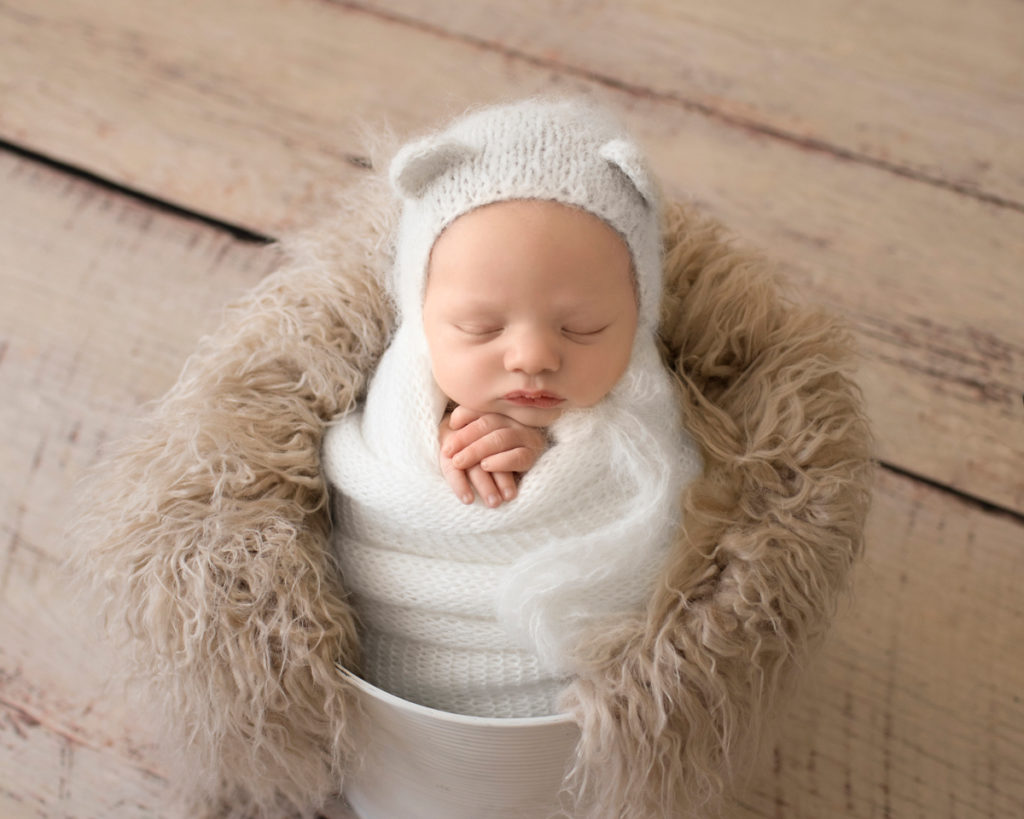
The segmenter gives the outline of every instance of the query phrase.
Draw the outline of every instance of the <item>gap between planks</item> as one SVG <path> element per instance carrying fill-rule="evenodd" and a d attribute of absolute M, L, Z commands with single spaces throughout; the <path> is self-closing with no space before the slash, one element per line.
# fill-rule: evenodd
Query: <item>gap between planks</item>
<path fill-rule="evenodd" d="M 130 198 L 159 212 L 203 223 L 227 234 L 237 240 L 248 243 L 265 244 L 275 241 L 273 237 L 259 233 L 238 224 L 181 206 L 76 165 L 38 152 L 0 138 L 0 150 L 98 187 L 105 191 Z M 0 363 L 4 351 L 0 348 Z"/>

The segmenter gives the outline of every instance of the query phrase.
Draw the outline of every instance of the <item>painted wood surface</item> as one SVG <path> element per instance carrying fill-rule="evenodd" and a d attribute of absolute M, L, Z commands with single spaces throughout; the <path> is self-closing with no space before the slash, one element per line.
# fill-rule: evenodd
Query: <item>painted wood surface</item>
<path fill-rule="evenodd" d="M 777 258 L 803 296 L 833 305 L 853 321 L 868 360 L 863 383 L 878 423 L 879 455 L 888 464 L 1006 508 L 1024 511 L 1024 409 L 1020 403 L 1024 371 L 1024 210 L 987 201 L 847 157 L 842 147 L 822 151 L 711 116 L 670 99 L 643 96 L 524 58 L 339 4 L 269 0 L 207 4 L 110 0 L 99 6 L 85 0 L 51 0 L 30 8 L 0 5 L 0 73 L 7 77 L 0 106 L 0 133 L 5 138 L 179 206 L 259 233 L 276 235 L 323 212 L 341 185 L 358 173 L 366 142 L 355 135 L 358 117 L 404 131 L 425 127 L 450 110 L 495 97 L 569 88 L 591 92 L 620 110 L 645 143 L 671 195 L 692 198 L 720 217 L 744 239 Z M 1008 112 L 1010 126 L 1024 131 L 1024 117 Z M 1024 69 L 1023 56 L 1003 70 Z"/>
<path fill-rule="evenodd" d="M 36 4 L 0 1 L 0 139 L 0 256 L 0 817 L 162 817 L 169 785 L 144 709 L 116 689 L 117 657 L 86 616 L 73 578 L 60 569 L 70 543 L 60 536 L 75 485 L 104 443 L 119 436 L 172 382 L 199 335 L 215 326 L 221 307 L 275 267 L 275 253 L 230 227 L 274 236 L 325 211 L 338 185 L 360 173 L 365 147 L 351 128 L 356 114 L 414 130 L 472 101 L 559 88 L 585 89 L 619 109 L 644 140 L 671 193 L 691 196 L 781 263 L 799 297 L 825 301 L 849 315 L 865 347 L 862 376 L 888 467 L 880 470 L 866 560 L 857 573 L 856 590 L 731 817 L 1006 817 L 1024 815 L 1024 596 L 1024 413 L 1024 229 L 1020 190 L 1024 156 L 1005 136 L 1024 129 L 1018 104 L 1024 49 L 1013 52 L 1019 3 L 902 4 L 882 26 L 882 5 L 786 2 L 744 24 L 745 3 L 574 3 L 518 4 L 515 20 L 498 4 L 468 4 L 454 16 L 414 0 L 367 5 L 296 0 L 207 3 L 50 0 Z M 697 46 L 673 57 L 672 44 L 683 38 Z"/>
<path fill-rule="evenodd" d="M 101 639 L 72 576 L 61 568 L 72 540 L 61 537 L 75 485 L 104 442 L 123 434 L 143 405 L 169 387 L 200 332 L 214 325 L 223 303 L 257 281 L 270 267 L 264 251 L 190 219 L 176 217 L 30 161 L 0 152 L 0 328 L 0 427 L 0 715 L 0 817 L 158 817 L 167 786 L 158 766 L 143 709 L 125 699 L 116 684 L 118 657 Z"/>
<path fill-rule="evenodd" d="M 898 4 L 882 0 L 796 0 L 767 8 L 757 0 L 706 2 L 658 0 L 624 3 L 531 0 L 514 4 L 491 0 L 463 4 L 455 15 L 447 4 L 423 0 L 373 0 L 343 4 L 425 28 L 452 39 L 484 45 L 559 71 L 630 90 L 633 95 L 671 100 L 731 125 L 971 194 L 1019 207 L 1024 206 L 1024 172 L 1020 160 L 1021 125 L 1024 121 L 1024 86 L 1020 67 L 1024 48 L 1024 7 L 1015 0 L 986 0 L 967 4 L 953 0 L 907 0 Z"/>

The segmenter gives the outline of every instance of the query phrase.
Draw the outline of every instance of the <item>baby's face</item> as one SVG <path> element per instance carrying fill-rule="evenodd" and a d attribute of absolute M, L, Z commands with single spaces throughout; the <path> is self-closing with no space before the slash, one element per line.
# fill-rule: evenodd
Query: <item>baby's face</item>
<path fill-rule="evenodd" d="M 435 380 L 448 399 L 479 412 L 498 412 L 529 426 L 542 427 L 554 422 L 565 409 L 594 406 L 614 387 L 628 365 L 637 323 L 637 311 L 628 248 L 617 233 L 594 215 L 552 202 L 518 200 L 489 205 L 459 217 L 441 234 L 432 251 L 422 314 Z"/>

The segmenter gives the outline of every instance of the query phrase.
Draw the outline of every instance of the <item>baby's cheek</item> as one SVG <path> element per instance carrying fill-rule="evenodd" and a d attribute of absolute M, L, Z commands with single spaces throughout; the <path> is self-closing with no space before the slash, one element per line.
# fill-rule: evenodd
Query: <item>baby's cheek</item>
<path fill-rule="evenodd" d="M 435 364 L 434 371 L 435 380 L 443 392 L 456 403 L 465 404 L 473 393 L 476 378 L 471 357 L 455 354 L 443 361 L 439 361 Z"/>
<path fill-rule="evenodd" d="M 611 391 L 621 378 L 628 364 L 628 354 L 623 355 L 621 350 L 616 349 L 610 352 L 606 351 L 590 358 L 581 375 L 580 381 L 582 393 L 586 396 L 587 406 L 591 406 L 598 403 Z"/>

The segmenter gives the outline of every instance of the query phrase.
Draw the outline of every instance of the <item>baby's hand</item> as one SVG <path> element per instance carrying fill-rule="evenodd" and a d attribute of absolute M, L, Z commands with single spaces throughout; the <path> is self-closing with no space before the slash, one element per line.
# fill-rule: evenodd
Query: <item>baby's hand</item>
<path fill-rule="evenodd" d="M 531 468 L 547 446 L 547 439 L 542 430 L 526 426 L 506 416 L 496 413 L 479 413 L 460 406 L 443 418 L 439 430 L 441 470 L 447 481 L 461 500 L 468 504 L 473 502 L 475 490 L 489 507 L 495 507 L 514 498 L 517 492 L 517 476 Z"/>

